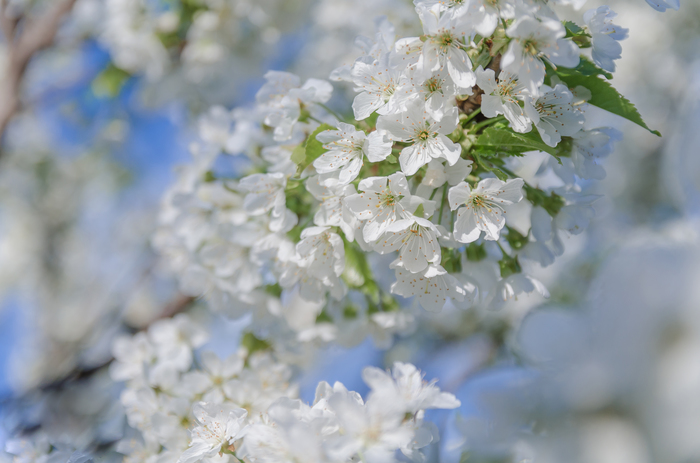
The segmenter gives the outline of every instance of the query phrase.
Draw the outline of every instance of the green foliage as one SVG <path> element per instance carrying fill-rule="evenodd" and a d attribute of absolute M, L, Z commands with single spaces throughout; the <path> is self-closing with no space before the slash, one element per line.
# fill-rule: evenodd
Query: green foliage
<path fill-rule="evenodd" d="M 343 308 L 343 317 L 346 319 L 354 319 L 358 317 L 358 310 L 354 305 L 350 304 L 349 304 Z"/>
<path fill-rule="evenodd" d="M 570 38 L 581 48 L 589 48 L 591 45 L 591 37 L 589 33 L 584 29 L 579 26 L 575 23 L 571 21 L 564 21 L 564 25 L 566 30 L 566 34 L 565 38 Z"/>
<path fill-rule="evenodd" d="M 636 107 L 616 90 L 612 86 L 610 83 L 594 75 L 584 75 L 576 69 L 559 68 L 556 70 L 550 70 L 550 78 L 553 73 L 558 76 L 560 80 L 567 84 L 571 89 L 580 86 L 587 88 L 591 92 L 592 96 L 588 103 L 627 119 L 644 128 L 657 136 L 662 136 L 659 132 L 649 128 L 643 120 Z M 591 65 L 584 64 L 584 66 L 587 70 Z"/>
<path fill-rule="evenodd" d="M 524 188 L 526 194 L 527 200 L 533 204 L 533 206 L 539 206 L 545 209 L 552 217 L 556 216 L 565 204 L 564 198 L 553 192 L 549 196 L 543 191 L 537 188 L 535 188 L 525 183 Z"/>
<path fill-rule="evenodd" d="M 333 320 L 324 309 L 317 317 L 315 321 L 316 324 L 321 323 L 331 323 L 335 322 Z"/>
<path fill-rule="evenodd" d="M 575 68 L 557 67 L 556 74 L 560 75 L 572 75 L 595 76 L 599 75 L 603 76 L 607 79 L 613 79 L 613 75 L 595 65 L 591 60 L 584 56 L 581 55 L 579 65 Z M 552 74 L 550 70 L 550 78 Z"/>
<path fill-rule="evenodd" d="M 506 239 L 513 250 L 519 250 L 523 248 L 529 241 L 528 236 L 522 234 L 515 229 L 507 226 L 508 231 Z"/>
<path fill-rule="evenodd" d="M 380 301 L 380 290 L 375 281 L 364 251 L 355 243 L 348 242 L 344 238 L 345 252 L 345 267 L 342 278 L 349 288 L 359 290 L 376 303 Z"/>
<path fill-rule="evenodd" d="M 510 40 L 507 36 L 503 27 L 499 24 L 492 37 L 492 41 L 490 51 L 491 56 L 495 57 L 496 56 L 503 53 L 506 49 L 508 45 Z"/>
<path fill-rule="evenodd" d="M 267 285 L 264 287 L 264 291 L 268 294 L 269 294 L 277 298 L 281 297 L 282 292 L 282 288 L 279 284 L 275 283 L 274 285 Z"/>
<path fill-rule="evenodd" d="M 158 34 L 159 39 L 165 48 L 179 48 L 187 41 L 187 35 L 197 13 L 201 10 L 207 9 L 206 3 L 198 0 L 182 0 L 173 6 L 179 14 L 179 22 L 177 28 L 169 32 L 163 32 Z M 170 0 L 165 0 L 169 2 Z"/>
<path fill-rule="evenodd" d="M 251 332 L 246 332 L 243 336 L 241 340 L 241 346 L 245 348 L 248 352 L 248 355 L 255 353 L 253 352 L 269 350 L 272 346 L 266 341 L 258 338 Z"/>
<path fill-rule="evenodd" d="M 465 250 L 466 254 L 468 260 L 475 262 L 480 261 L 486 258 L 487 254 L 483 244 L 478 244 L 473 242 L 467 245 Z"/>
<path fill-rule="evenodd" d="M 441 264 L 446 271 L 450 273 L 461 273 L 462 269 L 461 254 L 457 249 L 452 249 L 444 247 L 440 249 L 442 253 L 441 258 Z"/>
<path fill-rule="evenodd" d="M 111 62 L 93 81 L 91 87 L 92 91 L 96 96 L 114 98 L 119 94 L 122 88 L 131 76 L 130 73 L 118 67 Z"/>
<path fill-rule="evenodd" d="M 316 140 L 316 136 L 320 133 L 327 130 L 335 130 L 336 128 L 324 123 L 319 126 L 314 132 L 309 135 L 305 142 L 295 148 L 290 159 L 297 165 L 297 175 L 301 174 L 301 172 L 314 162 L 320 155 L 327 151 L 323 147 L 322 143 Z"/>
<path fill-rule="evenodd" d="M 499 262 L 500 273 L 502 278 L 505 278 L 511 275 L 522 272 L 522 269 L 519 263 L 517 256 L 513 257 L 509 256 L 504 253 L 503 258 Z"/>
<path fill-rule="evenodd" d="M 415 216 L 421 218 L 423 218 L 425 214 L 424 208 L 424 204 L 422 202 L 416 209 L 416 211 L 412 214 Z"/>
<path fill-rule="evenodd" d="M 544 151 L 558 158 L 558 151 L 544 143 L 536 130 L 530 132 L 525 134 L 516 133 L 509 129 L 488 128 L 477 138 L 476 146 L 498 151 L 506 152 L 508 154 L 518 154 L 529 151 Z"/>

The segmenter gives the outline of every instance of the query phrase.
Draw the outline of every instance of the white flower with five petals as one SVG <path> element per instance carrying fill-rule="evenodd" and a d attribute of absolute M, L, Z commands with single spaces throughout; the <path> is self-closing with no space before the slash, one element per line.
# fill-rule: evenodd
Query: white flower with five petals
<path fill-rule="evenodd" d="M 407 175 L 413 175 L 424 165 L 433 159 L 441 158 L 446 159 L 450 165 L 454 165 L 460 157 L 461 153 L 460 145 L 451 141 L 447 136 L 457 128 L 458 122 L 457 108 L 454 107 L 444 113 L 442 118 L 436 120 L 427 110 L 424 103 L 419 101 L 415 101 L 407 105 L 406 111 L 399 114 L 379 117 L 377 124 L 378 130 L 383 130 L 394 140 L 412 144 L 402 150 L 399 159 L 402 171 Z"/>
<path fill-rule="evenodd" d="M 528 133 L 531 129 L 531 120 L 525 115 L 523 107 L 520 105 L 520 101 L 524 101 L 527 90 L 519 81 L 517 76 L 506 71 L 500 71 L 498 82 L 496 82 L 494 70 L 489 69 L 485 70 L 480 66 L 476 71 L 477 79 L 477 83 L 483 91 L 481 109 L 484 116 L 491 118 L 495 117 L 499 114 L 503 114 L 509 122 L 514 131 L 521 133 Z"/>
<path fill-rule="evenodd" d="M 406 297 L 416 296 L 422 307 L 430 312 L 440 312 L 449 298 L 462 303 L 468 292 L 467 288 L 461 282 L 451 275 L 441 265 L 430 265 L 421 273 L 412 273 L 406 269 L 402 262 L 397 260 L 391 265 L 395 269 L 397 281 L 392 284 L 391 293 Z"/>
<path fill-rule="evenodd" d="M 363 237 L 366 242 L 374 242 L 383 234 L 392 223 L 401 218 L 405 218 L 407 214 L 406 209 L 410 208 L 411 195 L 405 175 L 401 173 L 396 173 L 386 177 L 370 177 L 362 180 L 358 186 L 360 193 L 346 197 L 344 202 L 358 220 L 366 221 L 363 227 Z"/>
<path fill-rule="evenodd" d="M 435 225 L 430 221 L 420 217 L 413 216 L 409 218 L 398 220 L 390 225 L 384 235 L 374 246 L 374 250 L 382 254 L 399 250 L 399 259 L 411 273 L 417 273 L 426 269 L 429 264 L 439 264 L 441 257 L 440 245 L 438 243 L 439 234 Z"/>
<path fill-rule="evenodd" d="M 563 84 L 559 84 L 553 89 L 547 86 L 542 87 L 543 94 L 533 102 L 529 97 L 525 103 L 525 112 L 535 125 L 544 143 L 555 148 L 563 136 L 571 136 L 578 132 L 583 126 L 585 119 L 584 115 L 573 106 L 572 102 L 574 97 L 571 91 Z"/>
<path fill-rule="evenodd" d="M 391 154 L 392 142 L 386 139 L 383 133 L 376 131 L 372 132 L 368 135 L 349 124 L 339 123 L 338 130 L 328 130 L 320 133 L 315 137 L 319 142 L 324 143 L 323 148 L 328 149 L 313 162 L 317 172 L 321 174 L 339 171 L 339 183 L 348 184 L 359 175 L 365 155 L 370 162 L 378 162 L 382 161 Z"/>
<path fill-rule="evenodd" d="M 486 240 L 497 240 L 501 229 L 505 226 L 504 206 L 519 202 L 523 198 L 522 189 L 524 183 L 522 179 L 511 179 L 506 182 L 493 178 L 488 178 L 480 181 L 476 188 L 472 189 L 465 181 L 451 188 L 448 193 L 448 199 L 451 210 L 457 210 L 457 218 L 454 225 L 454 240 L 463 243 L 470 243 L 478 239 L 483 230 Z"/>
<path fill-rule="evenodd" d="M 212 457 L 231 446 L 236 440 L 244 436 L 247 429 L 245 425 L 247 414 L 246 410 L 227 404 L 220 404 L 200 402 L 193 407 L 193 412 L 197 425 L 191 431 L 191 442 L 189 447 L 180 457 L 177 463 L 193 463 L 208 457 Z"/>

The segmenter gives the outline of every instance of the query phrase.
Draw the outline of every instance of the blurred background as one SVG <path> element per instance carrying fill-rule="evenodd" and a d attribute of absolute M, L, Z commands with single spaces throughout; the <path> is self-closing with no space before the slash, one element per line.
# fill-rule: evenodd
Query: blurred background
<path fill-rule="evenodd" d="M 199 117 L 216 104 L 230 109 L 252 101 L 267 69 L 286 70 L 308 77 L 326 78 L 332 69 L 354 61 L 354 36 L 373 34 L 372 16 L 387 15 L 402 37 L 421 27 L 408 0 L 79 0 L 71 3 L 48 47 L 34 52 L 17 86 L 12 74 L 13 44 L 0 41 L 0 72 L 3 89 L 14 87 L 22 102 L 3 134 L 0 161 L 0 446 L 10 433 L 41 427 L 77 446 L 108 446 L 123 435 L 124 419 L 117 398 L 120 388 L 107 374 L 112 339 L 119 333 L 141 330 L 157 318 L 178 312 L 185 301 L 151 246 L 162 195 L 175 178 L 176 166 L 190 161 L 188 147 L 197 136 Z M 582 11 L 608 3 L 619 15 L 616 22 L 630 31 L 612 84 L 637 106 L 649 126 L 664 133 L 662 139 L 612 115 L 596 114 L 596 124 L 620 128 L 625 137 L 605 163 L 606 179 L 584 185 L 585 192 L 601 196 L 593 203 L 596 214 L 586 232 L 566 240 L 566 255 L 550 267 L 527 269 L 549 287 L 551 298 L 523 297 L 496 312 L 479 313 L 479 329 L 456 330 L 449 315 L 428 320 L 432 329 L 397 339 L 389 350 L 377 349 L 370 339 L 352 347 L 330 347 L 301 376 L 302 399 L 311 400 L 318 380 L 340 380 L 350 389 L 365 392 L 359 372 L 367 365 L 385 366 L 396 360 L 410 360 L 462 401 L 461 409 L 432 415 L 443 431 L 433 457 L 441 462 L 518 461 L 609 463 L 700 462 L 700 40 L 700 2 L 686 0 L 679 11 L 656 12 L 642 0 L 589 0 Z M 244 323 L 217 318 L 195 307 L 195 315 L 212 327 L 211 349 L 223 354 L 234 351 Z M 59 0 L 8 0 L 2 4 L 6 18 L 43 18 L 57 13 Z M 347 107 L 348 88 L 337 86 L 332 107 Z M 582 13 L 567 9 L 565 17 L 578 18 Z"/>

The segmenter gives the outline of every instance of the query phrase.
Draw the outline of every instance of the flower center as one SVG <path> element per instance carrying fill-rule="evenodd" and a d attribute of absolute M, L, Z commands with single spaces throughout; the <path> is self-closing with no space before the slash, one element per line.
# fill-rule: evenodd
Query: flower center
<path fill-rule="evenodd" d="M 395 206 L 395 205 L 399 199 L 392 193 L 388 192 L 384 192 L 380 197 L 380 204 L 383 208 L 387 207 L 391 207 Z"/>
<path fill-rule="evenodd" d="M 487 201 L 484 197 L 479 195 L 476 195 L 471 198 L 471 202 L 474 207 L 477 208 L 484 207 Z"/>
<path fill-rule="evenodd" d="M 522 46 L 525 53 L 532 56 L 537 56 L 539 52 L 539 48 L 537 40 L 532 36 L 522 41 Z"/>
<path fill-rule="evenodd" d="M 441 82 L 439 82 L 437 78 L 433 77 L 430 78 L 425 81 L 424 86 L 428 93 L 432 93 L 436 92 L 441 91 Z"/>
<path fill-rule="evenodd" d="M 456 40 L 450 31 L 446 31 L 437 35 L 434 39 L 434 43 L 436 43 L 439 48 L 441 53 L 445 54 L 448 52 L 449 48 L 455 45 Z"/>

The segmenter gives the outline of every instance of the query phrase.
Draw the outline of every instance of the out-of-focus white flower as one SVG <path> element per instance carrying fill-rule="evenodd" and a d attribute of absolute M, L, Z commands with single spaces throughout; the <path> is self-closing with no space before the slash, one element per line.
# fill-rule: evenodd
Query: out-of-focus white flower
<path fill-rule="evenodd" d="M 510 25 L 506 31 L 508 36 L 513 38 L 501 62 L 501 69 L 517 76 L 520 83 L 528 89 L 531 94 L 537 94 L 540 85 L 544 82 L 545 67 L 541 57 L 545 57 L 555 64 L 567 67 L 576 67 L 579 62 L 579 48 L 575 43 L 564 38 L 566 34 L 565 28 L 559 20 L 547 18 L 536 18 L 528 16 L 523 16 Z"/>
<path fill-rule="evenodd" d="M 440 312 L 449 298 L 458 302 L 462 302 L 470 289 L 474 291 L 475 287 L 468 288 L 439 265 L 430 265 L 423 272 L 415 273 L 408 271 L 400 261 L 395 261 L 392 265 L 395 269 L 397 281 L 391 287 L 392 293 L 406 297 L 415 296 L 423 308 L 429 311 Z"/>
<path fill-rule="evenodd" d="M 615 65 L 614 60 L 620 59 L 622 48 L 618 41 L 628 38 L 628 30 L 612 23 L 613 18 L 618 15 L 607 6 L 602 6 L 596 9 L 587 11 L 584 15 L 584 20 L 591 34 L 593 60 L 597 65 L 606 70 L 611 72 L 615 72 Z"/>
<path fill-rule="evenodd" d="M 436 381 L 425 382 L 421 373 L 414 365 L 396 361 L 390 375 L 387 371 L 372 367 L 368 367 L 363 370 L 363 380 L 370 386 L 372 393 L 384 399 L 391 400 L 399 399 L 404 402 L 403 408 L 413 413 L 428 409 L 452 409 L 460 406 L 460 401 L 452 394 L 440 391 L 435 385 Z"/>

